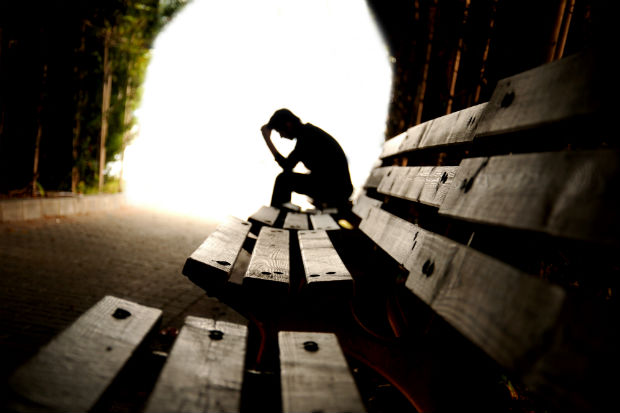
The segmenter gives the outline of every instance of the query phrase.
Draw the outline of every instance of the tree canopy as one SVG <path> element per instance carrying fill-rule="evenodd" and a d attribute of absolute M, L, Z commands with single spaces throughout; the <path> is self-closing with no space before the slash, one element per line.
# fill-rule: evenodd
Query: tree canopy
<path fill-rule="evenodd" d="M 140 99 L 140 89 L 150 57 L 150 50 L 158 33 L 184 5 L 186 0 L 37 0 L 29 2 L 3 2 L 0 6 L 0 195 L 38 194 L 40 188 L 79 192 L 99 187 L 101 165 L 118 157 L 131 137 L 129 132 L 133 124 L 132 113 Z"/>

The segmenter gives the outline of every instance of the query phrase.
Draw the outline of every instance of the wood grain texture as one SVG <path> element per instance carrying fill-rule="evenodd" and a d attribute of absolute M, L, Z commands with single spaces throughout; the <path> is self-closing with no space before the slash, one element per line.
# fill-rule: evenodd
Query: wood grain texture
<path fill-rule="evenodd" d="M 467 159 L 463 161 L 454 179 L 454 184 L 438 212 L 443 214 L 473 221 L 544 232 L 552 235 L 601 242 L 619 243 L 620 223 L 617 212 L 620 208 L 620 202 L 616 193 L 620 179 L 620 153 L 612 150 L 570 151 Z"/>
<path fill-rule="evenodd" d="M 304 230 L 309 229 L 308 216 L 306 213 L 288 212 L 286 216 L 283 226 L 283 228 L 287 229 L 300 230 Z"/>
<path fill-rule="evenodd" d="M 358 217 L 364 219 L 368 217 L 369 210 L 373 207 L 377 207 L 380 208 L 382 204 L 382 201 L 372 198 L 371 198 L 364 194 L 360 194 L 354 203 L 352 210 Z"/>
<path fill-rule="evenodd" d="M 556 328 L 566 296 L 563 289 L 524 273 L 499 261 L 466 247 L 460 247 L 452 259 L 445 275 L 445 279 L 431 304 L 432 308 L 458 330 L 503 366 L 512 369 L 523 369 L 535 362 L 543 353 L 549 344 L 550 333 Z"/>
<path fill-rule="evenodd" d="M 476 136 L 498 135 L 503 133 L 526 129 L 594 113 L 602 109 L 603 97 L 602 83 L 596 80 L 597 73 L 595 56 L 590 52 L 584 52 L 526 71 L 499 81 L 475 131 Z"/>
<path fill-rule="evenodd" d="M 432 120 L 419 141 L 417 149 L 467 142 L 472 140 L 475 128 L 488 103 L 482 103 Z"/>
<path fill-rule="evenodd" d="M 299 244 L 307 283 L 311 288 L 315 285 L 327 285 L 336 283 L 341 284 L 345 283 L 352 285 L 353 281 L 351 275 L 345 266 L 330 240 L 326 231 L 322 230 L 311 230 L 307 231 L 298 231 Z"/>
<path fill-rule="evenodd" d="M 417 225 L 411 223 L 378 208 L 372 208 L 369 212 L 368 218 L 363 220 L 360 226 L 360 230 L 373 240 L 376 244 L 390 255 L 400 264 L 404 264 L 406 260 L 411 253 L 420 229 Z"/>
<path fill-rule="evenodd" d="M 385 141 L 382 148 L 382 152 L 380 155 L 380 160 L 396 154 L 400 153 L 400 147 L 407 136 L 407 131 L 400 134 L 389 139 Z"/>
<path fill-rule="evenodd" d="M 338 224 L 330 214 L 315 214 L 310 216 L 310 220 L 312 224 L 312 228 L 318 230 L 338 230 L 341 228 Z"/>
<path fill-rule="evenodd" d="M 399 153 L 411 151 L 417 149 L 426 132 L 430 127 L 433 121 L 431 120 L 419 124 L 412 127 L 407 130 L 407 135 L 400 146 Z"/>
<path fill-rule="evenodd" d="M 404 267 L 410 271 L 405 286 L 423 300 L 426 304 L 431 305 L 440 290 L 443 286 L 446 279 L 447 272 L 458 249 L 457 244 L 444 237 L 442 237 L 431 232 L 420 229 L 414 237 L 415 239 L 411 252 L 404 262 Z"/>
<path fill-rule="evenodd" d="M 280 287 L 285 286 L 287 289 L 290 282 L 290 259 L 289 254 L 290 234 L 288 230 L 267 227 L 263 227 L 260 232 L 247 270 L 243 280 L 244 286 L 254 281 L 280 284 Z"/>
<path fill-rule="evenodd" d="M 244 366 L 247 337 L 247 325 L 238 324 L 199 317 L 188 316 L 177 338 L 146 407 L 146 413 L 203 412 L 236 412 L 240 410 L 241 391 L 244 372 Z"/>
<path fill-rule="evenodd" d="M 198 285 L 207 287 L 219 283 L 225 282 L 229 277 L 234 264 L 252 225 L 247 222 L 235 217 L 229 217 L 217 227 L 217 228 L 191 255 L 186 261 L 182 273 L 187 276 Z"/>
<path fill-rule="evenodd" d="M 161 319 L 162 311 L 110 296 L 106 296 L 81 316 L 65 330 L 55 337 L 31 359 L 17 370 L 10 380 L 10 388 L 19 398 L 11 408 L 15 411 L 88 411 L 97 401 L 146 336 Z"/>
<path fill-rule="evenodd" d="M 257 211 L 248 218 L 248 222 L 255 222 L 266 225 L 271 226 L 275 224 L 278 217 L 280 213 L 280 209 L 270 206 L 261 206 L 258 211 Z"/>
<path fill-rule="evenodd" d="M 440 207 L 443 202 L 453 183 L 458 167 L 456 166 L 439 166 L 432 169 L 432 170 L 426 178 L 424 185 L 420 193 L 418 200 L 421 203 L 436 207 Z"/>
<path fill-rule="evenodd" d="M 280 357 L 283 412 L 361 412 L 366 410 L 336 337 L 333 333 L 316 333 L 283 331 L 278 334 Z"/>
<path fill-rule="evenodd" d="M 389 169 L 389 167 L 378 167 L 373 169 L 372 169 L 364 185 L 364 189 L 372 189 L 377 188 L 383 177 Z"/>

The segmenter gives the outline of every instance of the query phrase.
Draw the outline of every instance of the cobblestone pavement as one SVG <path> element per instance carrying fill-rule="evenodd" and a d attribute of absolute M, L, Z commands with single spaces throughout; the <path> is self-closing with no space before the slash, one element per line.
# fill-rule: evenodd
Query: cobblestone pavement
<path fill-rule="evenodd" d="M 201 315 L 201 310 L 208 307 L 209 297 L 180 273 L 187 257 L 216 227 L 217 223 L 127 206 L 117 210 L 56 219 L 42 219 L 26 222 L 0 223 L 0 362 L 2 386 L 15 368 L 36 352 L 39 347 L 47 342 L 105 295 L 113 295 L 163 310 L 162 328 L 171 327 L 180 328 L 186 314 Z"/>

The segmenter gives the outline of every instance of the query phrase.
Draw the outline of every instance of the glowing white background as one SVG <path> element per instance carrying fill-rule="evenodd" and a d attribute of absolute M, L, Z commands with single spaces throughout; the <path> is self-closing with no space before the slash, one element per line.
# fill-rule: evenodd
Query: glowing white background
<path fill-rule="evenodd" d="M 391 83 L 391 71 L 385 46 L 364 1 L 358 0 L 253 0 L 195 0 L 186 6 L 158 37 L 147 73 L 142 105 L 136 114 L 139 120 L 139 135 L 126 152 L 124 174 L 128 199 L 133 202 L 183 213 L 218 219 L 230 214 L 245 219 L 262 205 L 269 205 L 274 177 L 280 172 L 258 130 L 278 108 L 287 107 L 301 118 L 322 128 L 338 140 L 347 155 L 354 186 L 360 188 L 379 153 L 383 141 Z M 286 154 L 292 147 L 274 133 L 274 143 Z"/>

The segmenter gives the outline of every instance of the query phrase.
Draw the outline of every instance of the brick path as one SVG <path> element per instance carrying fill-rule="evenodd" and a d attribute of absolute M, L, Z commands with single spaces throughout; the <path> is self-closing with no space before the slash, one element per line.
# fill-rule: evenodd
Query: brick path
<path fill-rule="evenodd" d="M 181 272 L 185 259 L 215 228 L 217 223 L 150 211 L 128 206 L 118 210 L 56 219 L 42 219 L 26 222 L 0 223 L 0 372 L 3 386 L 6 379 L 17 366 L 104 296 L 113 295 L 163 310 L 162 327 L 180 327 L 186 314 L 199 315 L 213 303 L 200 288 L 193 285 Z"/>

